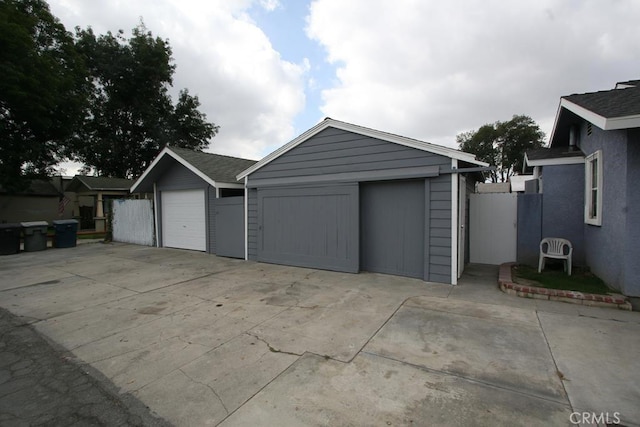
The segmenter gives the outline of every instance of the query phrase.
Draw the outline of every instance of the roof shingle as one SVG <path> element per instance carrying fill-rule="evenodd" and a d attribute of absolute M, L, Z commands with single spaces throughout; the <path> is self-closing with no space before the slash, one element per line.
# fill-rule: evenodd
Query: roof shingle
<path fill-rule="evenodd" d="M 216 154 L 201 152 L 188 149 L 169 146 L 169 149 L 181 157 L 210 178 L 215 181 L 231 183 L 237 182 L 236 175 L 255 164 L 256 160 L 251 160 Z"/>
<path fill-rule="evenodd" d="M 611 90 L 565 96 L 563 98 L 605 118 L 613 118 L 640 115 L 640 87 L 628 87 L 623 89 L 613 89 Z"/>

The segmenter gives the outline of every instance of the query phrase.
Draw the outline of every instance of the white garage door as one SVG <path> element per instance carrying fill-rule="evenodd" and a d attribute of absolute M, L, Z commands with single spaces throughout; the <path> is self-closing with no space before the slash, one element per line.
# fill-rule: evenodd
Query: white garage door
<path fill-rule="evenodd" d="M 162 191 L 161 200 L 162 209 L 161 213 L 162 219 L 162 243 L 164 247 L 168 247 L 195 250 L 200 251 L 206 251 L 205 199 L 204 194 L 204 190 L 182 190 L 178 191 Z"/>

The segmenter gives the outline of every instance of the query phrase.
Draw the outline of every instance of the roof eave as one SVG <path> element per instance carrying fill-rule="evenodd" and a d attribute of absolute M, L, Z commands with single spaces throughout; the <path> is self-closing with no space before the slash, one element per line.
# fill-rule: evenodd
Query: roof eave
<path fill-rule="evenodd" d="M 527 154 L 525 152 L 525 161 L 526 165 L 534 167 L 537 166 L 567 165 L 574 164 L 583 164 L 585 157 L 583 156 L 565 157 L 561 157 L 541 159 L 535 159 L 533 160 L 529 159 Z"/>
<path fill-rule="evenodd" d="M 170 156 L 189 170 L 195 174 L 206 182 L 215 187 L 216 186 L 216 182 L 194 166 L 172 150 L 169 146 L 166 146 L 156 157 L 149 167 L 145 171 L 135 182 L 132 186 L 130 190 L 131 193 L 135 193 L 138 188 L 144 181 L 153 169 L 154 169 L 164 156 Z"/>

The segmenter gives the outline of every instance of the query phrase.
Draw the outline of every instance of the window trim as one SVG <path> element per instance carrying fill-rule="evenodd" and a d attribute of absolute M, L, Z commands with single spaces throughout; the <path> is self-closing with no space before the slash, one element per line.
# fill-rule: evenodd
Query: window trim
<path fill-rule="evenodd" d="M 602 226 L 603 174 L 602 150 L 598 150 L 585 158 L 585 196 L 584 219 L 586 224 L 598 226 Z M 594 161 L 596 166 L 596 183 L 593 182 L 593 169 Z M 593 199 L 595 191 L 595 213 L 592 214 Z"/>

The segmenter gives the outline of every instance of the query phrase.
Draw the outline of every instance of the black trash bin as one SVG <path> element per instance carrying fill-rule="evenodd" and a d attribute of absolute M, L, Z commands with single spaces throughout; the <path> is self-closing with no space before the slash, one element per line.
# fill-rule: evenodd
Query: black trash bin
<path fill-rule="evenodd" d="M 22 222 L 21 224 L 24 235 L 24 251 L 28 252 L 45 250 L 47 247 L 47 235 L 48 223 L 45 221 L 34 221 L 32 222 Z"/>
<path fill-rule="evenodd" d="M 55 230 L 54 243 L 54 247 L 59 248 L 67 248 L 76 246 L 78 225 L 78 221 L 74 219 L 67 220 L 56 220 L 52 221 Z"/>
<path fill-rule="evenodd" d="M 20 249 L 21 224 L 17 223 L 8 223 L 6 224 L 0 224 L 0 255 L 4 255 L 15 254 L 19 253 Z"/>

